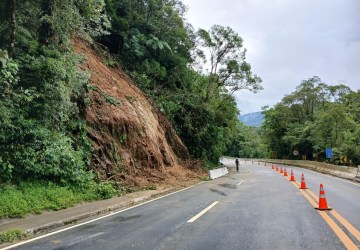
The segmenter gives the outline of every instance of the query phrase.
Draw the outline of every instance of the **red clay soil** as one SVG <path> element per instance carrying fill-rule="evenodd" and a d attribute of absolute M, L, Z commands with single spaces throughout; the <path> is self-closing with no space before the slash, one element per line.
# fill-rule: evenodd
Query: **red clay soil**
<path fill-rule="evenodd" d="M 79 39 L 74 39 L 74 50 L 85 58 L 79 69 L 90 72 L 90 103 L 86 109 L 86 116 L 88 136 L 93 146 L 93 150 L 90 167 L 96 172 L 99 179 L 114 181 L 119 184 L 123 184 L 134 187 L 159 186 L 177 186 L 192 183 L 199 180 L 205 174 L 200 168 L 198 162 L 191 161 L 187 148 L 173 130 L 168 120 L 148 99 L 144 94 L 131 80 L 125 73 L 118 68 L 112 68 L 105 65 L 101 56 L 87 43 Z"/>

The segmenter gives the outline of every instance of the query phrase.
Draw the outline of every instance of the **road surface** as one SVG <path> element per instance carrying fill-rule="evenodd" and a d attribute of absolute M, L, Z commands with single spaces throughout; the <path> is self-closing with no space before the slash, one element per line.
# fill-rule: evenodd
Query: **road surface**
<path fill-rule="evenodd" d="M 232 167 L 229 175 L 212 181 L 205 182 L 185 190 L 148 203 L 144 204 L 96 221 L 67 230 L 18 246 L 14 249 L 198 249 L 344 249 L 359 246 L 359 241 L 340 224 L 340 230 L 349 238 L 353 245 L 344 243 L 338 232 L 332 228 L 321 213 L 328 215 L 335 221 L 331 212 L 318 212 L 295 184 L 267 166 L 241 162 L 239 173 L 234 170 L 235 163 L 229 159 L 225 164 Z M 328 203 L 357 230 L 359 230 L 360 194 L 360 186 L 313 172 L 292 167 L 298 182 L 303 171 L 309 189 L 318 195 L 319 183 L 324 183 Z"/>

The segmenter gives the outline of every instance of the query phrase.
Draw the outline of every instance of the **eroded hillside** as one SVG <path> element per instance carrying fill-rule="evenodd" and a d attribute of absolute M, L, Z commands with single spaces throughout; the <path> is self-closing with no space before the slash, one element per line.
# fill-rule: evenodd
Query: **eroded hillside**
<path fill-rule="evenodd" d="M 78 39 L 74 41 L 76 52 L 84 56 L 85 60 L 79 68 L 90 72 L 90 103 L 86 109 L 86 117 L 88 129 L 88 135 L 94 148 L 91 159 L 91 167 L 101 179 L 109 179 L 132 186 L 145 186 L 157 184 L 164 185 L 174 185 L 186 181 L 197 180 L 204 174 L 196 163 L 190 160 L 190 156 L 187 149 L 180 139 L 173 130 L 168 120 L 152 104 L 143 93 L 120 69 L 107 67 L 100 56 L 84 41 Z"/>

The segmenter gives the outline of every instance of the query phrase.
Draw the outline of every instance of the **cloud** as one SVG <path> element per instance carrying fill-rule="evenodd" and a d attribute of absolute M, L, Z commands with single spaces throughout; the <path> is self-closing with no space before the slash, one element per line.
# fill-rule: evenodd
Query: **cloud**
<path fill-rule="evenodd" d="M 202 27 L 208 29 L 215 24 L 232 27 L 244 40 L 244 47 L 248 50 L 247 59 L 251 65 L 254 73 L 262 77 L 264 90 L 255 95 L 247 92 L 236 93 L 237 104 L 242 114 L 260 110 L 261 106 L 274 104 L 280 101 L 283 96 L 292 92 L 301 82 L 315 75 L 319 76 L 325 83 L 332 85 L 344 82 L 354 90 L 360 89 L 360 74 L 358 68 L 360 64 L 360 29 L 358 25 L 360 21 L 360 0 L 319 0 L 315 1 L 305 0 L 298 1 L 294 0 L 225 0 L 221 1 L 215 0 L 182 0 L 190 8 L 187 15 L 190 23 L 196 28 Z"/>

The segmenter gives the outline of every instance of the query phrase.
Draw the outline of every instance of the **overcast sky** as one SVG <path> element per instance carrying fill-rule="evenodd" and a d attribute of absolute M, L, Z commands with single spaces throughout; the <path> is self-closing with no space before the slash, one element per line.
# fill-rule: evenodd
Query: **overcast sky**
<path fill-rule="evenodd" d="M 214 24 L 232 27 L 244 40 L 244 46 L 247 50 L 247 61 L 251 64 L 253 72 L 262 78 L 264 90 L 256 94 L 245 91 L 237 93 L 236 98 L 241 114 L 260 111 L 262 106 L 267 105 L 272 106 L 280 101 L 283 96 L 294 91 L 296 86 L 305 80 L 315 75 L 319 76 L 325 84 L 334 85 L 343 83 L 349 86 L 353 90 L 358 90 L 360 86 L 360 0 L 181 0 L 188 8 L 187 19 L 196 29 L 200 27 L 208 30 Z"/>

